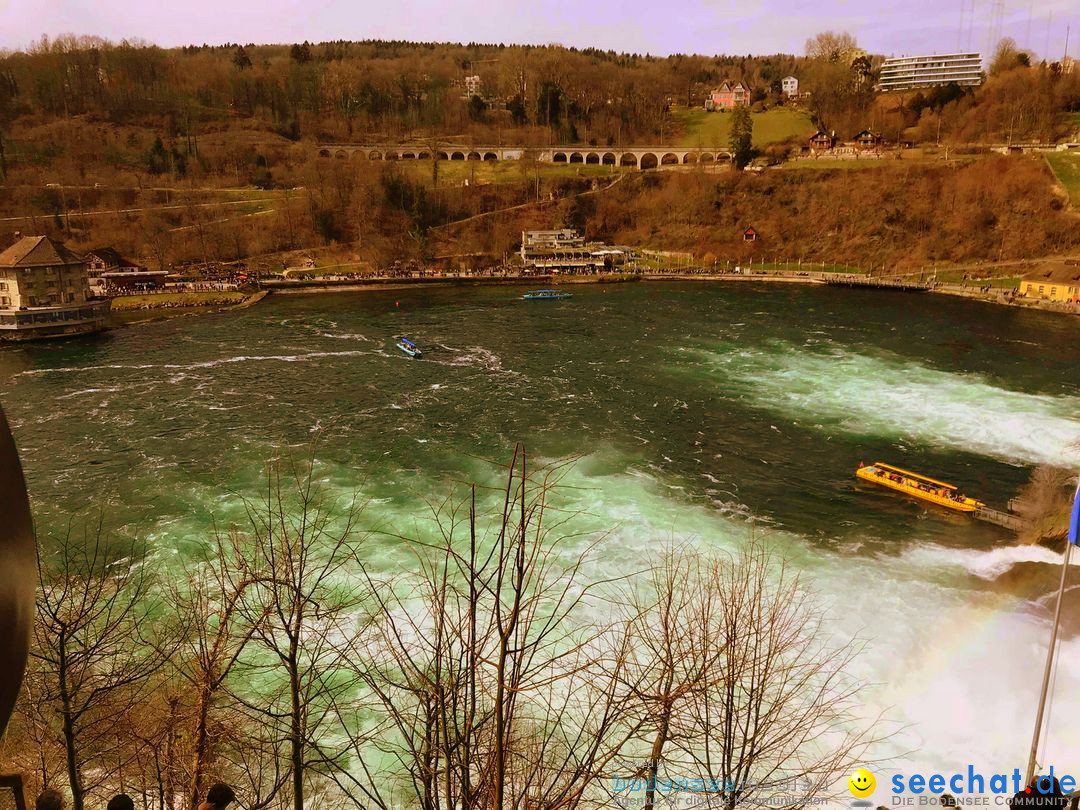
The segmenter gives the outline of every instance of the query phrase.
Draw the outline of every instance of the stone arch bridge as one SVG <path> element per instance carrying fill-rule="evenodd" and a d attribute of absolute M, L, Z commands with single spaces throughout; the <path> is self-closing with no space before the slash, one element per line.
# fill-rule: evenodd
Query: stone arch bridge
<path fill-rule="evenodd" d="M 539 148 L 475 146 L 439 146 L 436 150 L 425 146 L 345 145 L 324 144 L 319 147 L 319 156 L 323 158 L 381 160 L 429 160 L 436 156 L 441 160 L 460 161 L 493 161 L 533 159 L 541 162 L 575 164 L 619 166 L 650 169 L 665 165 L 710 164 L 730 162 L 732 155 L 728 150 L 703 147 L 651 147 L 645 146 L 613 148 L 562 146 Z"/>

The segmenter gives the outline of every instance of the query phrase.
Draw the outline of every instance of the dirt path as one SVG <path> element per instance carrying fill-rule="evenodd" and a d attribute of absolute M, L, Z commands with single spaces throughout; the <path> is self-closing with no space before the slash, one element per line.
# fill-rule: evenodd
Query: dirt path
<path fill-rule="evenodd" d="M 620 174 L 610 183 L 605 186 L 554 199 L 544 200 L 535 200 L 500 209 L 484 212 L 462 219 L 432 227 L 429 231 L 438 231 L 491 216 L 511 211 L 524 209 L 535 206 L 541 208 L 546 205 L 555 204 L 565 200 L 605 192 L 624 179 L 628 174 Z"/>

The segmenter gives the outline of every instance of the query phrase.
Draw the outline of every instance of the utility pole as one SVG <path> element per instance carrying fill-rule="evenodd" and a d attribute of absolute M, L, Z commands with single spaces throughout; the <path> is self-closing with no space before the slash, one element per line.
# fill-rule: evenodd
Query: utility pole
<path fill-rule="evenodd" d="M 1068 538 L 1063 561 L 1061 576 L 1051 633 L 1045 665 L 1035 724 L 1026 772 L 1025 785 L 1030 785 L 1035 772 L 1037 752 L 1053 665 L 1062 607 L 1071 552 L 1072 548 L 1078 541 L 1080 533 L 1080 484 L 1078 484 L 1071 516 Z"/>
<path fill-rule="evenodd" d="M 64 228 L 67 233 L 70 234 L 70 216 L 68 210 L 64 185 L 61 183 L 59 188 L 60 192 L 60 201 L 63 214 L 63 218 Z"/>

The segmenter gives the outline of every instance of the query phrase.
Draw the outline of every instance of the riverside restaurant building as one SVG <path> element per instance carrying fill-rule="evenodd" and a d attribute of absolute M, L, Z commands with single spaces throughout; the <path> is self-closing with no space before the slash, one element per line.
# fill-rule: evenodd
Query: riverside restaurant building
<path fill-rule="evenodd" d="M 60 243 L 44 236 L 20 238 L 0 254 L 0 340 L 22 340 L 59 337 L 89 333 L 103 329 L 110 302 L 90 300 L 87 265 L 83 259 Z"/>

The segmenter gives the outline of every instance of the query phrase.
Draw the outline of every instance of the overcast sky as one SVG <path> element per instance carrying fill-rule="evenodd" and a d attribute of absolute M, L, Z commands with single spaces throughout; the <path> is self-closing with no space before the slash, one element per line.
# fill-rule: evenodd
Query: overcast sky
<path fill-rule="evenodd" d="M 0 49 L 24 48 L 44 34 L 95 34 L 112 40 L 138 38 L 166 46 L 200 43 L 312 41 L 373 38 L 463 42 L 550 43 L 655 54 L 686 53 L 717 54 L 803 53 L 805 39 L 824 29 L 846 30 L 855 34 L 861 46 L 872 52 L 896 55 L 986 48 L 994 0 L 669 0 L 331 0 L 183 0 L 175 3 L 135 0 L 0 0 Z M 1041 56 L 1062 57 L 1067 29 L 1071 24 L 1070 55 L 1080 55 L 1080 0 L 1005 0 L 1002 31 Z M 962 7 L 975 10 L 961 25 Z"/>

